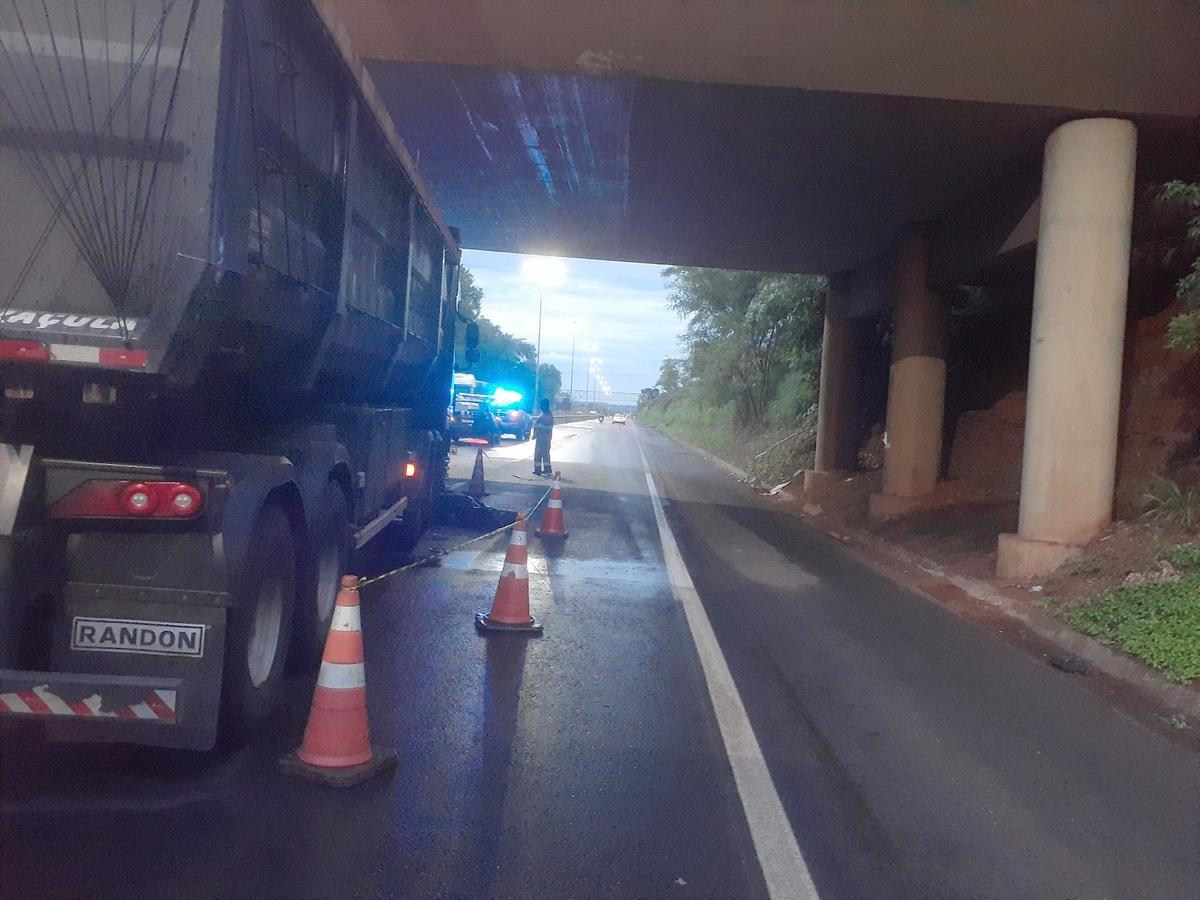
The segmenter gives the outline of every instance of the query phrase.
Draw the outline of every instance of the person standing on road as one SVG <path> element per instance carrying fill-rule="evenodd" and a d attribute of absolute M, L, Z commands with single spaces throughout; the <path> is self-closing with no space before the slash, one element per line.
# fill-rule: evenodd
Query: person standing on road
<path fill-rule="evenodd" d="M 552 474 L 550 455 L 550 449 L 554 424 L 554 418 L 551 412 L 549 399 L 543 398 L 540 404 L 541 413 L 534 421 L 535 446 L 533 474 L 547 476 Z"/>

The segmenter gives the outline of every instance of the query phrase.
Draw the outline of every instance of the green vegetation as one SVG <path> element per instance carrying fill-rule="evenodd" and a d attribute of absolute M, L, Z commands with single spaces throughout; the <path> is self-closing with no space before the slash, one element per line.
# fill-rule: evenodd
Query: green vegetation
<path fill-rule="evenodd" d="M 1190 543 L 1169 548 L 1163 552 L 1162 557 L 1178 570 L 1200 573 L 1200 543 Z"/>
<path fill-rule="evenodd" d="M 1161 203 L 1186 210 L 1190 213 L 1185 239 L 1185 252 L 1190 251 L 1193 256 L 1189 270 L 1178 283 L 1177 296 L 1185 305 L 1186 311 L 1169 322 L 1168 345 L 1174 349 L 1196 352 L 1200 349 L 1200 251 L 1200 214 L 1200 183 L 1175 181 L 1163 185 L 1158 194 Z"/>
<path fill-rule="evenodd" d="M 1095 600 L 1064 611 L 1064 619 L 1079 631 L 1098 638 L 1142 659 L 1174 682 L 1187 683 L 1200 678 L 1200 575 L 1189 575 L 1177 581 L 1118 586 Z M 1200 547 L 1191 544 L 1191 554 L 1200 555 Z"/>
<path fill-rule="evenodd" d="M 697 445 L 745 469 L 763 482 L 776 483 L 789 479 L 811 452 L 811 428 L 814 421 L 820 359 L 821 306 L 826 282 L 822 278 L 741 271 L 677 267 L 663 271 L 670 287 L 669 304 L 687 323 L 682 340 L 688 351 L 686 358 L 664 360 L 657 385 L 642 390 L 640 419 L 674 436 Z"/>
<path fill-rule="evenodd" d="M 1200 490 L 1183 486 L 1179 482 L 1166 478 L 1159 478 L 1154 486 L 1142 496 L 1148 507 L 1145 515 L 1152 519 L 1189 529 L 1200 525 Z"/>
<path fill-rule="evenodd" d="M 481 313 L 484 291 L 476 284 L 471 272 L 463 267 L 460 276 L 459 313 L 478 322 L 480 329 L 480 358 L 469 370 L 478 378 L 521 391 L 530 402 L 531 408 L 536 408 L 536 400 L 533 396 L 535 380 L 536 348 L 529 342 L 506 333 Z M 562 375 L 554 365 L 542 364 L 541 369 L 541 396 L 556 398 L 561 389 Z M 463 329 L 459 328 L 457 338 L 457 359 L 463 359 Z"/>

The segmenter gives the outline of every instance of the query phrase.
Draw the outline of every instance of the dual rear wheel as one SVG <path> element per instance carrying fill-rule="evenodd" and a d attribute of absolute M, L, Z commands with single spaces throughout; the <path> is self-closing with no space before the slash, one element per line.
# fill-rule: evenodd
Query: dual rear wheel
<path fill-rule="evenodd" d="M 301 663 L 318 664 L 332 615 L 341 576 L 347 568 L 350 552 L 349 517 L 346 495 L 337 482 L 330 481 L 322 493 L 315 518 L 308 566 L 298 566 L 293 529 L 284 505 L 273 500 L 263 505 L 250 538 L 235 601 L 228 615 L 222 701 L 223 731 L 231 737 L 245 737 L 254 724 L 266 719 L 280 707 L 290 649 L 294 643 Z"/>

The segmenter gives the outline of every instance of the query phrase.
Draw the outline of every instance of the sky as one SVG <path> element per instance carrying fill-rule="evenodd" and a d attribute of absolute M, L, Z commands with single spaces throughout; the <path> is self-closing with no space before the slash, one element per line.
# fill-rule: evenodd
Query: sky
<path fill-rule="evenodd" d="M 561 285 L 542 287 L 523 274 L 527 261 L 543 259 L 517 254 L 465 250 L 463 261 L 483 291 L 482 313 L 505 331 L 536 345 L 539 289 L 544 294 L 541 362 L 555 365 L 562 372 L 563 390 L 570 390 L 572 336 L 575 340 L 575 391 L 580 397 L 589 378 L 589 361 L 600 360 L 596 367 L 619 401 L 632 399 L 642 388 L 655 385 L 663 358 L 683 355 L 676 337 L 683 331 L 683 322 L 667 307 L 667 287 L 661 275 L 664 266 L 561 258 Z"/>

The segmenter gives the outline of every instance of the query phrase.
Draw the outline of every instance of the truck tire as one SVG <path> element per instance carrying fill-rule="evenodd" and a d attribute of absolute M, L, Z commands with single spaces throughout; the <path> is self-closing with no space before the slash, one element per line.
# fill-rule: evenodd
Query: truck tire
<path fill-rule="evenodd" d="M 309 563 L 308 596 L 301 598 L 301 605 L 297 612 L 300 629 L 298 646 L 300 662 L 313 667 L 319 665 L 332 616 L 341 576 L 347 573 L 351 549 L 348 503 L 345 492 L 336 481 L 329 481 L 318 499 L 311 538 L 312 557 Z"/>
<path fill-rule="evenodd" d="M 267 718 L 277 710 L 282 690 L 295 606 L 296 570 L 293 535 L 287 515 L 279 504 L 269 501 L 261 510 L 250 538 L 234 605 L 228 612 L 222 710 L 224 735 L 237 739 L 247 737 L 251 726 Z"/>

